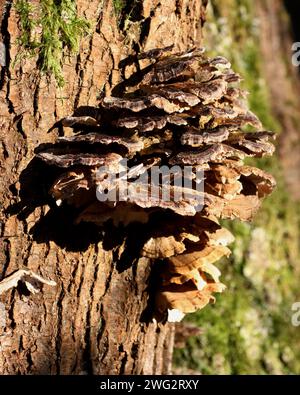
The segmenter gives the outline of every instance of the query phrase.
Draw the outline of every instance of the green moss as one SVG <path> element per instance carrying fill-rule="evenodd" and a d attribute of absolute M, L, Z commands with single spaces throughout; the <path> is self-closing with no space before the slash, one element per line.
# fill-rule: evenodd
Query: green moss
<path fill-rule="evenodd" d="M 78 53 L 80 40 L 90 30 L 90 24 L 86 19 L 77 17 L 76 2 L 72 0 L 63 0 L 59 1 L 51 0 L 41 0 L 39 7 L 33 7 L 29 2 L 22 0 L 17 0 L 15 6 L 16 11 L 19 16 L 21 34 L 18 41 L 20 48 L 20 54 L 17 61 L 26 56 L 38 56 L 38 64 L 41 71 L 49 75 L 53 74 L 59 87 L 63 86 L 64 82 L 62 70 L 64 51 L 70 54 L 74 54 Z"/>
<path fill-rule="evenodd" d="M 142 4 L 142 0 L 113 0 L 114 11 L 116 16 L 119 27 L 121 30 L 126 31 L 131 22 L 135 20 L 136 17 L 140 18 L 140 8 Z"/>
<path fill-rule="evenodd" d="M 115 13 L 117 16 L 118 17 L 120 16 L 126 6 L 126 0 L 113 0 L 113 4 Z"/>
<path fill-rule="evenodd" d="M 18 43 L 23 46 L 26 51 L 32 52 L 38 45 L 38 43 L 31 39 L 31 33 L 36 25 L 36 24 L 32 17 L 33 10 L 33 6 L 27 1 L 22 0 L 18 0 L 15 5 L 16 10 L 19 15 L 20 21 L 20 25 L 21 35 L 18 40 Z"/>

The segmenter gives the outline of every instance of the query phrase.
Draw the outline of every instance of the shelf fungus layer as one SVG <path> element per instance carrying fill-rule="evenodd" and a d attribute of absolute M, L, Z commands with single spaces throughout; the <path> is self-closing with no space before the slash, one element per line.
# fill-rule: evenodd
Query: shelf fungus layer
<path fill-rule="evenodd" d="M 208 58 L 202 49 L 195 48 L 182 53 L 173 53 L 171 48 L 152 50 L 138 56 L 144 66 L 134 80 L 139 81 L 119 97 L 104 97 L 98 107 L 79 109 L 62 121 L 62 126 L 73 127 L 73 134 L 58 138 L 55 145 L 37 148 L 36 154 L 41 160 L 57 168 L 59 174 L 49 191 L 58 204 L 68 204 L 77 208 L 78 214 L 75 222 L 88 221 L 103 227 L 109 221 L 115 226 L 125 227 L 139 223 L 144 232 L 141 236 L 143 244 L 139 252 L 140 256 L 148 257 L 153 263 L 157 273 L 154 315 L 156 319 L 174 321 L 215 301 L 215 293 L 223 292 L 225 287 L 220 280 L 221 273 L 215 263 L 230 254 L 229 244 L 233 241 L 233 235 L 219 224 L 219 219 L 250 221 L 258 210 L 262 199 L 273 191 L 276 183 L 271 175 L 256 167 L 244 164 L 246 157 L 259 158 L 274 153 L 274 133 L 263 130 L 259 120 L 248 108 L 245 100 L 247 93 L 239 87 L 240 77 L 232 70 L 229 62 L 224 57 Z"/>

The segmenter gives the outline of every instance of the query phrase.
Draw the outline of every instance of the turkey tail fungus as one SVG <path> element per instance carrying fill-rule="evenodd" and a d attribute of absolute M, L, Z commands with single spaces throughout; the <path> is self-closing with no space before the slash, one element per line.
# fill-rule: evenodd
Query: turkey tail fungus
<path fill-rule="evenodd" d="M 238 87 L 240 76 L 233 71 L 229 62 L 223 57 L 208 58 L 202 49 L 197 48 L 181 53 L 172 54 L 172 48 L 155 49 L 138 56 L 141 71 L 128 84 L 126 91 L 119 97 L 104 97 L 97 108 L 80 109 L 71 116 L 62 120 L 62 126 L 72 128 L 73 132 L 58 138 L 55 145 L 39 147 L 36 151 L 37 157 L 59 170 L 59 175 L 49 191 L 58 205 L 65 204 L 74 206 L 79 211 L 75 223 L 86 221 L 96 223 L 102 230 L 109 221 L 113 226 L 126 228 L 140 222 L 138 240 L 142 240 L 141 247 L 137 245 L 139 255 L 150 258 L 158 276 L 155 280 L 155 303 L 152 307 L 152 316 L 161 321 L 176 321 L 216 300 L 213 295 L 224 290 L 226 286 L 220 282 L 220 270 L 214 265 L 220 258 L 231 254 L 228 246 L 233 240 L 233 235 L 219 224 L 219 219 L 250 221 L 259 208 L 261 200 L 273 190 L 275 182 L 272 176 L 257 168 L 244 164 L 244 158 L 272 155 L 274 134 L 263 130 L 259 119 L 247 108 L 245 97 L 247 93 Z M 171 169 L 170 173 L 162 171 L 156 183 L 149 177 L 155 168 Z M 166 188 L 169 196 L 165 198 Z"/>

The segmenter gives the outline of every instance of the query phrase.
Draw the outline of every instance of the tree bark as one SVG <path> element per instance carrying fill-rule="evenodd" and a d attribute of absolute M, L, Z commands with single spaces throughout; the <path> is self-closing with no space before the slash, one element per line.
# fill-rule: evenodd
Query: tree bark
<path fill-rule="evenodd" d="M 2 62 L 0 78 L 0 171 L 1 210 L 0 225 L 0 281 L 20 268 L 27 268 L 47 279 L 56 280 L 57 286 L 44 285 L 38 294 L 30 294 L 21 285 L 0 295 L 0 374 L 158 374 L 171 372 L 174 331 L 173 325 L 155 323 L 147 313 L 150 304 L 149 289 L 151 262 L 145 258 L 134 258 L 122 255 L 122 245 L 118 245 L 119 234 L 113 228 L 104 240 L 96 229 L 87 225 L 73 225 L 71 210 L 55 208 L 47 192 L 48 169 L 34 158 L 34 150 L 39 144 L 54 141 L 59 130 L 48 131 L 55 123 L 81 105 L 96 105 L 98 95 L 102 90 L 108 95 L 121 78 L 118 63 L 136 48 L 143 50 L 175 44 L 177 50 L 200 44 L 206 0 L 144 1 L 138 15 L 120 31 L 114 13 L 112 1 L 76 0 L 78 12 L 92 22 L 93 32 L 82 40 L 78 56 L 65 56 L 63 70 L 66 85 L 59 90 L 54 80 L 40 73 L 37 66 L 37 58 L 21 59 L 13 68 L 13 62 L 22 48 L 18 47 L 19 23 L 13 1 L 0 1 L 1 40 L 5 49 L 6 65 Z"/>
<path fill-rule="evenodd" d="M 268 0 L 264 2 L 256 1 L 256 11 L 258 18 L 262 21 L 260 31 L 260 46 L 263 58 L 264 58 L 263 65 L 264 76 L 267 82 L 270 92 L 270 102 L 273 112 L 280 124 L 284 132 L 279 135 L 279 141 L 278 148 L 284 176 L 287 187 L 293 199 L 300 201 L 300 152 L 299 148 L 300 142 L 300 135 L 298 126 L 300 117 L 299 109 L 300 105 L 299 92 L 300 88 L 299 71 L 292 63 L 292 39 L 285 9 L 284 2 Z M 287 6 L 293 7 L 294 3 L 290 2 Z M 292 16 L 297 20 L 297 15 Z"/>

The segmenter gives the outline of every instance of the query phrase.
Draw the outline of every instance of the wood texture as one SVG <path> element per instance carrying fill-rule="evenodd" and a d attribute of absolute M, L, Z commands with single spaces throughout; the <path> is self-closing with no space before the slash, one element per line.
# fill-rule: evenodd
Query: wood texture
<path fill-rule="evenodd" d="M 40 293 L 30 294 L 20 286 L 0 296 L 0 374 L 155 374 L 170 373 L 174 332 L 173 326 L 159 325 L 150 322 L 145 312 L 149 301 L 149 286 L 150 264 L 147 258 L 135 259 L 122 256 L 122 247 L 118 243 L 118 235 L 112 232 L 108 240 L 102 240 L 96 229 L 84 224 L 74 225 L 72 212 L 59 209 L 49 212 L 49 205 L 53 205 L 44 185 L 47 170 L 34 160 L 34 150 L 38 144 L 55 141 L 58 131 L 48 132 L 57 121 L 73 112 L 78 106 L 95 105 L 100 91 L 109 94 L 114 86 L 121 81 L 118 63 L 137 47 L 143 50 L 175 44 L 177 50 L 200 44 L 206 0 L 158 1 L 144 1 L 139 20 L 132 22 L 125 33 L 119 31 L 111 1 L 77 0 L 78 13 L 92 22 L 93 32 L 82 41 L 79 56 L 65 57 L 63 70 L 66 83 L 63 89 L 56 88 L 55 81 L 38 72 L 37 58 L 22 59 L 13 68 L 12 64 L 20 50 L 17 44 L 19 25 L 13 2 L 0 1 L 1 40 L 6 49 L 6 67 L 0 66 L 0 189 L 1 193 L 0 242 L 0 280 L 21 268 L 27 268 L 47 279 L 57 281 L 57 287 L 44 285 Z"/>

